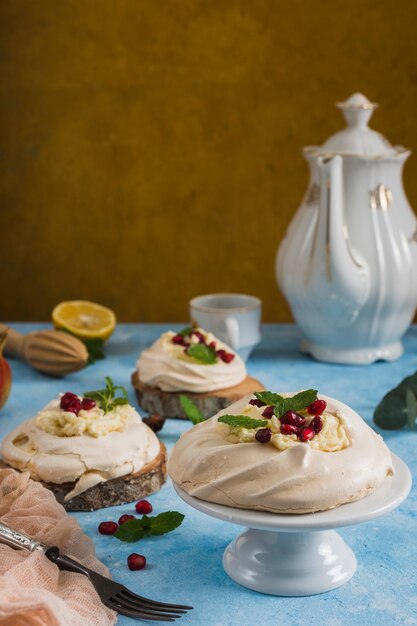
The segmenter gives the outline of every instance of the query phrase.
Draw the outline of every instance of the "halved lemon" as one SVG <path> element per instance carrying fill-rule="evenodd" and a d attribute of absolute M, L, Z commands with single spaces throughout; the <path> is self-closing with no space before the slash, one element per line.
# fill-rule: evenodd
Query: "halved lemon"
<path fill-rule="evenodd" d="M 85 339 L 100 338 L 104 340 L 108 339 L 114 330 L 116 323 L 116 318 L 115 314 L 111 309 L 96 303 L 80 300 L 73 301 L 64 301 L 55 306 L 52 312 L 52 320 L 56 329 L 65 329 L 81 339 Z"/>

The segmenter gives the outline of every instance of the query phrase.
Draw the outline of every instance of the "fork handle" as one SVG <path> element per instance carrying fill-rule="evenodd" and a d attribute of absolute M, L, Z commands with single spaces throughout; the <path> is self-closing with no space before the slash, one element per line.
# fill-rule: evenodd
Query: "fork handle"
<path fill-rule="evenodd" d="M 0 542 L 4 543 L 14 548 L 23 549 L 31 552 L 38 550 L 45 552 L 48 548 L 46 545 L 34 539 L 26 534 L 11 528 L 5 524 L 0 522 Z"/>

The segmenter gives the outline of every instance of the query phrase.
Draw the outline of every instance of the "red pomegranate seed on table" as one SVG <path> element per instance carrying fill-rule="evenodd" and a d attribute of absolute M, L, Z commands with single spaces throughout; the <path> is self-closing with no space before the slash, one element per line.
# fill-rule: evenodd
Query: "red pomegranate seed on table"
<path fill-rule="evenodd" d="M 134 571 L 143 569 L 146 565 L 146 557 L 142 555 L 135 553 L 133 553 L 128 556 L 127 561 L 128 566 L 130 570 Z"/>
<path fill-rule="evenodd" d="M 327 404 L 324 400 L 320 400 L 318 399 L 311 403 L 307 408 L 308 412 L 313 415 L 321 415 L 326 408 Z"/>
<path fill-rule="evenodd" d="M 120 525 L 124 524 L 126 522 L 137 518 L 133 515 L 129 514 L 124 514 L 119 518 L 118 523 Z"/>
<path fill-rule="evenodd" d="M 113 535 L 116 531 L 118 527 L 118 523 L 111 521 L 104 521 L 106 522 L 101 522 L 98 527 L 98 530 L 100 534 L 105 535 Z"/>
<path fill-rule="evenodd" d="M 146 500 L 141 500 L 136 503 L 135 508 L 138 514 L 147 514 L 152 512 L 153 508 L 151 504 L 151 503 Z"/>

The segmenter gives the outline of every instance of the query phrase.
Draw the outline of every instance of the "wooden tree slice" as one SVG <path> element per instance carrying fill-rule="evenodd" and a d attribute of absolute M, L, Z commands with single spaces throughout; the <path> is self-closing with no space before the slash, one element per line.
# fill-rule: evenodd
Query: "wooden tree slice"
<path fill-rule="evenodd" d="M 223 389 L 205 393 L 194 393 L 186 391 L 180 392 L 165 392 L 157 388 L 151 387 L 142 382 L 137 371 L 132 374 L 132 384 L 135 390 L 139 406 L 145 411 L 151 414 L 158 414 L 166 418 L 186 418 L 180 402 L 179 397 L 182 394 L 187 396 L 194 402 L 205 418 L 211 417 L 237 400 L 248 394 L 264 390 L 263 386 L 257 379 L 247 376 L 242 382 L 237 385 Z"/>
<path fill-rule="evenodd" d="M 60 484 L 48 483 L 40 481 L 44 486 L 52 491 L 58 501 L 68 511 L 90 511 L 131 502 L 138 500 L 158 491 L 167 479 L 166 462 L 167 456 L 164 444 L 160 441 L 160 452 L 156 458 L 136 473 L 119 477 L 98 484 L 65 502 L 65 497 L 74 487 L 74 482 Z M 7 466 L 2 462 L 1 466 Z"/>

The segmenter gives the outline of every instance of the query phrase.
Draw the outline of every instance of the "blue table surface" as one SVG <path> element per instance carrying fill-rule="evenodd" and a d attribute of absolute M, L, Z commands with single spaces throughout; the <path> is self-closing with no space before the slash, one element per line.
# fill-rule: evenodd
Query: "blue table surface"
<path fill-rule="evenodd" d="M 195 609 L 181 619 L 181 623 L 208 626 L 254 626 L 261 625 L 300 626 L 318 624 L 323 626 L 406 625 L 417 624 L 417 494 L 414 486 L 406 501 L 394 511 L 373 521 L 342 529 L 340 533 L 356 554 L 359 568 L 353 578 L 341 588 L 316 596 L 293 598 L 268 596 L 245 589 L 231 580 L 222 569 L 222 557 L 225 546 L 242 531 L 241 527 L 209 517 L 189 507 L 177 496 L 169 480 L 158 493 L 149 497 L 155 513 L 176 509 L 186 515 L 179 529 L 165 536 L 145 539 L 136 544 L 125 544 L 113 538 L 99 535 L 97 528 L 101 520 L 117 520 L 122 513 L 135 513 L 133 505 L 125 505 L 88 513 L 74 514 L 84 532 L 94 540 L 98 557 L 107 565 L 113 577 L 139 593 L 150 598 L 193 605 Z M 372 422 L 373 410 L 383 395 L 404 378 L 417 370 L 417 326 L 411 327 L 404 339 L 405 355 L 393 363 L 380 362 L 369 366 L 341 366 L 317 362 L 298 352 L 299 330 L 294 325 L 265 325 L 261 342 L 254 351 L 248 363 L 248 371 L 269 389 L 278 391 L 315 388 L 348 404 L 376 429 Z M 10 399 L 0 416 L 0 437 L 32 415 L 60 392 L 71 391 L 78 393 L 102 386 L 104 376 L 110 375 L 116 383 L 127 386 L 131 403 L 137 405 L 129 379 L 139 353 L 168 328 L 179 329 L 181 325 L 153 324 L 120 324 L 106 346 L 107 358 L 65 379 L 52 379 L 37 373 L 22 362 L 10 361 L 14 380 Z M 417 474 L 417 430 L 381 431 L 390 449 L 407 463 L 415 481 Z M 191 424 L 184 420 L 167 420 L 160 436 L 169 449 Z M 149 563 L 144 571 L 129 572 L 125 558 L 134 551 L 145 554 Z M 9 326 L 25 333 L 48 325 L 15 323 Z M 134 625 L 134 620 L 120 616 L 118 622 L 120 626 Z"/>

